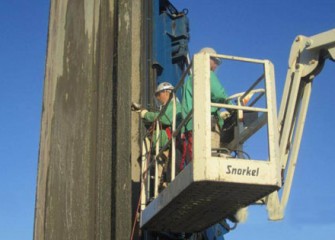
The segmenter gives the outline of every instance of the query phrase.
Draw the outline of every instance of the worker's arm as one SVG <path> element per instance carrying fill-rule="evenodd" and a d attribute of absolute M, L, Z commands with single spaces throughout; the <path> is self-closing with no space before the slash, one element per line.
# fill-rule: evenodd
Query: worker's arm
<path fill-rule="evenodd" d="M 144 110 L 141 111 L 141 117 L 149 122 L 153 122 L 157 117 L 160 114 L 157 112 L 150 112 L 144 109 Z"/>
<path fill-rule="evenodd" d="M 166 110 L 164 114 L 160 117 L 160 122 L 164 125 L 171 125 L 172 123 L 172 107 L 170 103 Z M 151 112 L 146 110 L 142 110 L 141 115 L 141 117 L 149 122 L 154 122 L 157 117 L 158 117 L 159 113 L 160 112 Z"/>
<path fill-rule="evenodd" d="M 230 101 L 227 101 L 228 96 L 225 90 L 217 77 L 214 72 L 211 71 L 210 79 L 211 83 L 211 101 L 215 103 L 226 103 L 230 104 Z"/>

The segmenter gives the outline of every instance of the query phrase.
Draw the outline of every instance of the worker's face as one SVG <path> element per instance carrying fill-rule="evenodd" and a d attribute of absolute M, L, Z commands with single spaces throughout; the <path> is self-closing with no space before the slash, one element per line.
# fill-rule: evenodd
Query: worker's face
<path fill-rule="evenodd" d="M 159 101 L 161 105 L 165 105 L 167 101 L 168 101 L 170 96 L 170 92 L 168 91 L 163 91 L 159 92 L 155 95 L 157 100 Z"/>
<path fill-rule="evenodd" d="M 210 70 L 214 72 L 218 66 L 217 62 L 213 59 L 211 57 L 210 60 Z"/>
<path fill-rule="evenodd" d="M 209 64 L 211 71 L 213 71 L 214 72 L 219 65 L 217 61 L 215 59 L 211 58 L 210 58 L 209 62 L 210 60 Z"/>
<path fill-rule="evenodd" d="M 209 65 L 212 72 L 213 70 L 213 73 L 220 64 L 220 62 L 214 58 L 210 58 L 209 62 L 210 60 Z"/>

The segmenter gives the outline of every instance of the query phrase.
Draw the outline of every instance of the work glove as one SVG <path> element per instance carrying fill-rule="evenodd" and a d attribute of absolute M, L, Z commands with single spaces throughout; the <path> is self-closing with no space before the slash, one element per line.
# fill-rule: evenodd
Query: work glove
<path fill-rule="evenodd" d="M 219 112 L 221 113 L 219 114 L 222 119 L 224 120 L 230 117 L 232 115 L 227 111 L 221 111 L 223 112 Z"/>
<path fill-rule="evenodd" d="M 149 111 L 146 109 L 142 109 L 141 108 L 140 113 L 141 118 L 144 118 L 146 113 Z"/>
<path fill-rule="evenodd" d="M 141 112 L 142 108 L 141 104 L 134 102 L 132 102 L 131 109 L 131 111 L 140 112 Z"/>

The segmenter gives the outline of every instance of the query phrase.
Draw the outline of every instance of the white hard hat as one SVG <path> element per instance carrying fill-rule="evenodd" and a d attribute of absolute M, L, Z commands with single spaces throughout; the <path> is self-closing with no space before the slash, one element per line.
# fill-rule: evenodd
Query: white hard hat
<path fill-rule="evenodd" d="M 215 49 L 208 47 L 204 47 L 206 48 L 202 48 L 200 51 L 200 53 L 216 54 L 218 53 L 214 50 Z M 222 61 L 221 60 L 220 58 L 214 57 L 210 57 L 217 63 L 215 64 L 220 65 Z"/>
<path fill-rule="evenodd" d="M 155 93 L 158 93 L 164 90 L 172 90 L 175 88 L 168 82 L 163 82 L 158 85 L 156 90 Z"/>
<path fill-rule="evenodd" d="M 217 54 L 215 50 L 214 49 L 209 47 L 204 47 L 206 48 L 202 48 L 200 51 L 200 53 L 206 53 L 213 54 Z"/>

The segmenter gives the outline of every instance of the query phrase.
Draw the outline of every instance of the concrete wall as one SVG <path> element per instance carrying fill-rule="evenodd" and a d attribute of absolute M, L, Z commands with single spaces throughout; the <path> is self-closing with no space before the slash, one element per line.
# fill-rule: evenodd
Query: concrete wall
<path fill-rule="evenodd" d="M 81 239 L 129 239 L 132 221 L 131 196 L 131 151 L 130 147 L 131 134 L 130 130 L 131 120 L 130 104 L 132 92 L 131 84 L 139 84 L 138 74 L 139 68 L 139 48 L 135 47 L 140 38 L 133 31 L 132 22 L 134 14 L 140 17 L 141 0 L 134 4 L 132 0 L 51 0 L 43 105 L 36 199 L 34 239 Z"/>

